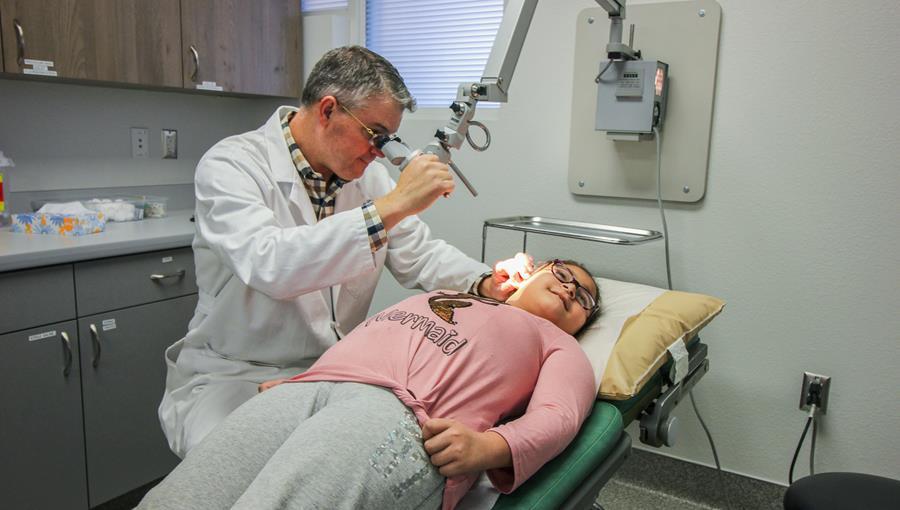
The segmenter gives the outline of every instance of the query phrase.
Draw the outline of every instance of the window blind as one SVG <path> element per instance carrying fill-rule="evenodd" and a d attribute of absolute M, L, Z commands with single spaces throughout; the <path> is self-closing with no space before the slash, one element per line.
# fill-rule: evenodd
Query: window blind
<path fill-rule="evenodd" d="M 417 0 L 366 0 L 366 46 L 386 58 L 397 68 L 420 107 L 448 107 L 456 97 L 458 84 L 480 81 L 503 15 L 503 0 Z M 497 106 L 496 103 L 479 103 L 479 106 Z"/>
<path fill-rule="evenodd" d="M 347 9 L 347 0 L 301 0 L 301 11 L 304 13 L 309 13 L 321 11 L 341 9 Z"/>

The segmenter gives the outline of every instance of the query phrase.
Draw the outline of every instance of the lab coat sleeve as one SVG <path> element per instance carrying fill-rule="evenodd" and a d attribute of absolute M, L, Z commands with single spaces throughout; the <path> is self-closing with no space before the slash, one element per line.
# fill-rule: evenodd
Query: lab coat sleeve
<path fill-rule="evenodd" d="M 246 285 L 275 299 L 287 299 L 349 280 L 365 272 L 375 270 L 375 261 L 371 251 L 361 208 L 351 209 L 334 215 L 314 225 L 285 225 L 280 223 L 270 205 L 281 191 L 265 169 L 268 163 L 261 154 L 240 146 L 230 148 L 226 142 L 224 147 L 213 147 L 198 164 L 195 185 L 198 235 L 230 270 Z"/>
<path fill-rule="evenodd" d="M 555 347 L 545 359 L 525 414 L 519 418 L 500 426 L 490 429 L 504 437 L 510 447 L 513 463 L 512 467 L 488 470 L 487 474 L 496 488 L 503 493 L 512 492 L 541 468 L 544 464 L 563 451 L 577 434 L 583 422 L 589 414 L 596 394 L 593 372 L 587 357 L 573 339 L 568 346 Z"/>
<path fill-rule="evenodd" d="M 397 281 L 406 288 L 414 288 L 430 291 L 443 289 L 466 291 L 479 276 L 491 268 L 473 259 L 443 240 L 433 238 L 429 228 L 417 215 L 406 217 L 389 232 L 388 251 L 385 264 Z"/>

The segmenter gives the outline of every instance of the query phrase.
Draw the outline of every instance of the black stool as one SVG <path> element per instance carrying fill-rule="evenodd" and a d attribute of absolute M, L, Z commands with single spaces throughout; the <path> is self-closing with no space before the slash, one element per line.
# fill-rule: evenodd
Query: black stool
<path fill-rule="evenodd" d="M 788 488 L 783 501 L 784 510 L 897 510 L 900 506 L 900 481 L 878 476 L 864 474 L 835 472 L 818 474 L 799 479 Z"/>

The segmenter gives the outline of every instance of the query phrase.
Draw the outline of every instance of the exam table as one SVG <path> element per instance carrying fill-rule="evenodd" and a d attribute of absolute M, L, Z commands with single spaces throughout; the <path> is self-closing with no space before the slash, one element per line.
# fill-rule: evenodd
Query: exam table
<path fill-rule="evenodd" d="M 624 429 L 634 421 L 640 422 L 640 442 L 656 447 L 674 444 L 677 423 L 672 413 L 677 405 L 709 370 L 708 348 L 695 334 L 687 338 L 687 371 L 675 377 L 674 363 L 671 358 L 650 376 L 638 392 L 626 400 L 596 400 L 591 414 L 569 446 L 511 494 L 499 494 L 483 474 L 478 483 L 460 504 L 459 510 L 483 510 L 528 509 L 539 510 L 592 508 L 601 489 L 630 455 L 632 439 Z M 654 231 L 531 216 L 515 216 L 484 220 L 483 224 L 481 258 L 484 262 L 489 227 L 522 232 L 522 251 L 527 252 L 528 234 L 537 234 L 618 245 L 637 245 L 660 239 L 661 233 Z M 606 290 L 613 289 L 615 293 L 630 294 L 632 284 L 597 278 L 604 313 L 611 311 L 607 305 L 617 297 L 604 294 Z M 621 306 L 626 315 L 638 312 L 634 301 Z M 641 294 L 650 288 L 638 290 Z M 714 312 L 706 321 L 716 316 Z"/>

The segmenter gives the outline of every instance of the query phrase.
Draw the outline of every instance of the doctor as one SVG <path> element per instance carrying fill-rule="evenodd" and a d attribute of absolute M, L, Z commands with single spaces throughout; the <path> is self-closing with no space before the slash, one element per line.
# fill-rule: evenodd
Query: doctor
<path fill-rule="evenodd" d="M 314 67 L 303 90 L 300 108 L 282 106 L 257 130 L 224 139 L 209 150 L 198 163 L 195 178 L 196 210 L 195 256 L 199 301 L 185 337 L 166 350 L 167 380 L 159 416 L 172 451 L 182 457 L 232 411 L 255 394 L 262 381 L 292 376 L 310 366 L 319 356 L 366 317 L 380 273 L 385 266 L 405 288 L 468 290 L 504 301 L 515 289 L 513 284 L 532 270 L 528 257 L 497 264 L 493 279 L 484 277 L 489 268 L 441 240 L 435 239 L 417 215 L 455 187 L 448 167 L 431 155 L 418 156 L 401 174 L 396 185 L 375 158 L 383 155 L 372 145 L 372 138 L 397 132 L 404 109 L 414 111 L 415 103 L 397 70 L 387 60 L 364 48 L 356 46 L 330 50 Z"/>

